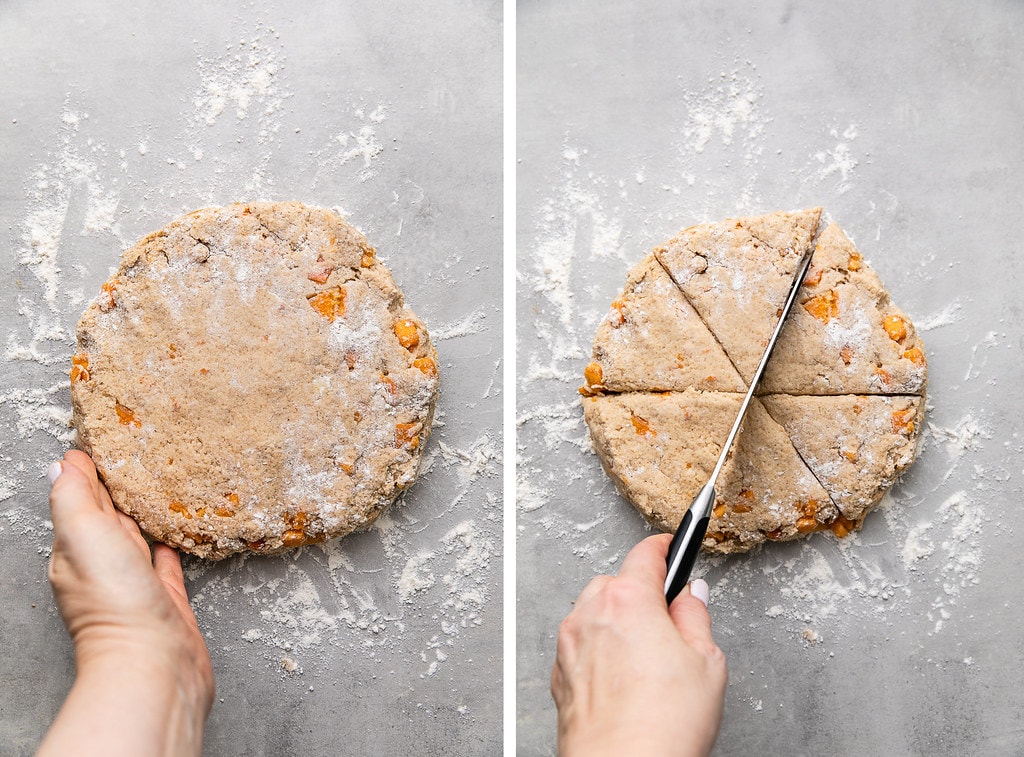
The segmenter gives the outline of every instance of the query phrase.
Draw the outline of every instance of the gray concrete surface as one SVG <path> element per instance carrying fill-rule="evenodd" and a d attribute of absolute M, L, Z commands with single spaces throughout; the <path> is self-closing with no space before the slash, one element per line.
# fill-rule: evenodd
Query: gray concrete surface
<path fill-rule="evenodd" d="M 487 0 L 368 3 L 76 3 L 13 1 L 0 6 L 0 579 L 0 670 L 0 754 L 31 755 L 69 687 L 73 671 L 70 645 L 53 606 L 44 572 L 50 542 L 44 470 L 69 443 L 66 378 L 75 322 L 126 246 L 183 212 L 205 205 L 249 199 L 292 199 L 339 208 L 370 237 L 437 341 L 443 375 L 437 427 L 427 450 L 429 468 L 381 527 L 330 546 L 269 559 L 234 559 L 215 565 L 187 561 L 188 585 L 214 661 L 219 691 L 206 736 L 209 755 L 390 754 L 495 754 L 501 745 L 501 353 L 501 5 Z M 412 571 L 418 591 L 400 591 L 402 571 Z"/>
<path fill-rule="evenodd" d="M 648 533 L 640 518 L 614 490 L 590 450 L 576 394 L 596 326 L 636 260 L 685 225 L 742 213 L 822 204 L 858 244 L 900 305 L 921 327 L 930 362 L 929 407 L 921 457 L 857 537 L 842 544 L 823 536 L 705 565 L 717 637 L 730 662 L 731 676 L 718 755 L 1017 755 L 1024 749 L 1020 561 L 1018 516 L 1022 479 L 1022 411 L 1021 198 L 1024 194 L 1024 6 L 1017 2 L 941 3 L 689 2 L 523 2 L 518 5 L 518 598 L 518 743 L 520 755 L 554 754 L 554 714 L 547 687 L 557 625 L 589 578 L 617 568 L 625 551 Z"/>

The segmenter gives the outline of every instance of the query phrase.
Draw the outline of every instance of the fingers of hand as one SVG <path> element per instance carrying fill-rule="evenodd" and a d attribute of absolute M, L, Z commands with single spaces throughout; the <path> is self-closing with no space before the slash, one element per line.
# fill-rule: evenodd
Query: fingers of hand
<path fill-rule="evenodd" d="M 179 554 L 176 550 L 162 543 L 155 543 L 153 547 L 153 566 L 158 577 L 164 584 L 174 588 L 180 596 L 186 596 L 184 577 Z"/>
<path fill-rule="evenodd" d="M 179 553 L 174 549 L 162 543 L 154 543 L 153 548 L 153 565 L 157 576 L 173 601 L 179 612 L 189 625 L 198 630 L 198 625 L 194 614 L 191 608 L 184 582 L 184 577 Z"/>
<path fill-rule="evenodd" d="M 61 474 L 52 485 L 49 498 L 52 520 L 54 524 L 55 533 L 59 535 L 72 523 L 74 518 L 96 512 L 99 508 L 97 494 L 90 481 L 88 473 L 76 459 L 66 457 Z"/>
<path fill-rule="evenodd" d="M 89 485 L 93 496 L 93 500 L 97 505 L 102 507 L 102 499 L 100 493 L 101 485 L 99 481 L 96 469 L 91 458 L 85 453 L 79 450 L 72 449 L 66 452 L 63 460 L 64 468 L 72 467 L 82 473 Z"/>
<path fill-rule="evenodd" d="M 663 587 L 667 572 L 666 559 L 669 545 L 672 537 L 668 534 L 659 534 L 645 539 L 635 546 L 627 555 L 619 572 L 619 576 L 633 576 L 645 583 L 657 586 L 659 590 Z"/>
<path fill-rule="evenodd" d="M 612 577 L 606 575 L 602 575 L 595 578 L 588 583 L 580 593 L 575 603 L 576 609 L 600 593 L 606 587 L 608 583 L 612 581 Z"/>
<path fill-rule="evenodd" d="M 701 600 L 690 593 L 683 591 L 673 602 L 669 609 L 670 616 L 681 636 L 689 645 L 707 655 L 720 653 L 712 637 L 711 624 L 711 617 L 706 607 Z"/>

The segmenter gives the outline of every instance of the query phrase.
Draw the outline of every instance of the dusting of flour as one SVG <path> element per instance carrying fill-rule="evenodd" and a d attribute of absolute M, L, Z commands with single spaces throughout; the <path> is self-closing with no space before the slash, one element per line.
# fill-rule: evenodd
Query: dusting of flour
<path fill-rule="evenodd" d="M 627 270 L 651 248 L 689 224 L 735 214 L 772 211 L 762 198 L 777 195 L 776 177 L 791 176 L 790 207 L 854 202 L 865 209 L 865 222 L 876 225 L 875 242 L 862 245 L 872 257 L 894 254 L 879 240 L 900 206 L 897 198 L 884 189 L 858 185 L 868 156 L 857 148 L 864 128 L 856 122 L 825 116 L 795 153 L 773 129 L 774 115 L 754 63 L 736 61 L 702 87 L 681 92 L 675 142 L 652 159 L 646 154 L 616 174 L 595 160 L 583 138 L 572 129 L 566 133 L 549 189 L 520 211 L 530 231 L 522 236 L 518 262 L 519 312 L 531 314 L 520 320 L 518 349 L 517 494 L 520 570 L 532 561 L 578 578 L 565 600 L 569 602 L 591 575 L 616 571 L 626 550 L 648 532 L 635 512 L 617 493 L 592 453 L 577 394 L 597 324 L 621 289 Z M 919 462 L 889 494 L 861 531 L 844 540 L 822 535 L 796 543 L 773 544 L 747 557 L 713 557 L 700 561 L 697 572 L 712 582 L 716 624 L 726 634 L 780 635 L 805 648 L 841 654 L 836 644 L 860 624 L 919 629 L 925 635 L 944 633 L 984 574 L 985 552 L 1001 514 L 976 467 L 976 457 L 992 437 L 992 420 L 973 408 L 954 420 L 930 408 Z M 965 295 L 931 313 L 909 313 L 922 331 L 941 334 L 962 326 L 969 299 Z M 992 381 L 986 373 L 992 355 L 1009 344 L 1005 334 L 996 331 L 976 338 L 963 382 Z M 936 386 L 931 393 L 953 408 L 947 386 Z M 751 700 L 751 706 L 761 712 L 763 700 Z"/>
<path fill-rule="evenodd" d="M 178 119 L 140 124 L 129 143 L 113 144 L 103 138 L 112 131 L 89 116 L 88 93 L 71 93 L 52 117 L 52 135 L 26 175 L 5 177 L 22 188 L 23 201 L 9 229 L 15 279 L 8 292 L 12 316 L 0 341 L 4 377 L 0 401 L 0 544 L 30 540 L 41 557 L 34 573 L 43 580 L 52 531 L 45 508 L 45 469 L 73 443 L 67 380 L 77 318 L 116 264 L 119 251 L 178 214 L 198 207 L 244 199 L 350 200 L 339 190 L 352 189 L 352 198 L 381 195 L 377 180 L 392 153 L 401 147 L 400 137 L 389 130 L 394 105 L 357 86 L 333 105 L 330 130 L 296 122 L 288 103 L 295 95 L 286 46 L 278 30 L 247 18 L 233 28 L 233 38 L 216 46 L 196 44 L 188 93 Z M 467 433 L 446 423 L 443 397 L 418 485 L 368 532 L 269 559 L 241 556 L 213 564 L 186 557 L 185 565 L 194 607 L 211 649 L 248 661 L 263 658 L 269 675 L 308 684 L 322 673 L 329 676 L 332 659 L 369 659 L 387 673 L 416 661 L 423 678 L 442 677 L 471 664 L 474 630 L 488 622 L 500 580 L 500 433 L 492 428 Z M 382 237 L 393 241 L 424 200 L 423 189 L 409 181 L 387 188 L 389 227 Z M 435 329 L 436 339 L 493 342 L 494 317 L 475 310 Z M 429 277 L 442 290 L 465 274 L 460 268 Z M 472 703 L 460 701 L 457 688 L 444 687 L 460 714 L 473 715 Z M 499 393 L 492 380 L 482 398 L 493 398 Z M 294 198 L 298 186 L 314 196 Z M 416 695 L 430 702 L 430 689 Z"/>

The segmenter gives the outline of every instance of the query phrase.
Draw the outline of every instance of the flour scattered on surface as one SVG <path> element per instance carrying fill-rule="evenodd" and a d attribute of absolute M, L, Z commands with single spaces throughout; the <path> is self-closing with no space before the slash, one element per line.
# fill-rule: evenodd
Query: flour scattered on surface
<path fill-rule="evenodd" d="M 239 121 L 247 119 L 251 108 L 256 109 L 259 118 L 266 118 L 283 108 L 283 98 L 277 81 L 283 65 L 283 57 L 279 51 L 262 40 L 265 33 L 258 33 L 256 38 L 227 45 L 225 54 L 211 58 L 201 57 L 196 65 L 201 78 L 193 103 L 197 115 L 207 126 L 213 126 L 227 110 Z"/>
<path fill-rule="evenodd" d="M 828 203 L 828 196 L 862 204 L 881 232 L 900 210 L 899 199 L 884 189 L 862 190 L 855 182 L 870 165 L 870 156 L 858 148 L 864 128 L 855 121 L 811 123 L 798 153 L 776 147 L 773 109 L 754 63 L 736 61 L 701 87 L 681 92 L 671 156 L 652 144 L 633 161 L 616 162 L 617 175 L 595 161 L 587 144 L 575 133 L 566 133 L 560 153 L 561 165 L 529 208 L 529 242 L 518 259 L 519 313 L 529 313 L 518 333 L 517 493 L 522 560 L 541 553 L 559 555 L 558 568 L 584 573 L 577 591 L 588 575 L 615 571 L 632 542 L 622 535 L 624 523 L 634 541 L 647 532 L 635 512 L 617 493 L 592 453 L 577 394 L 597 325 L 620 290 L 628 268 L 683 226 L 736 213 L 768 212 L 760 194 L 793 193 L 789 208 Z M 762 615 L 758 635 L 780 630 L 810 653 L 822 649 L 824 660 L 858 624 L 936 632 L 958 619 L 960 597 L 979 580 L 992 504 L 984 501 L 982 473 L 972 468 L 976 454 L 993 434 L 988 418 L 973 412 L 954 422 L 938 422 L 930 410 L 921 453 L 942 468 L 936 480 L 896 486 L 861 530 L 842 541 L 824 533 L 800 542 L 768 545 L 748 558 L 709 557 L 700 561 L 696 572 L 711 581 L 720 624 Z M 931 316 L 914 320 L 922 332 L 962 323 L 965 305 L 958 298 Z M 985 361 L 1007 340 L 993 331 L 968 356 L 968 379 L 984 375 Z M 845 343 L 865 339 L 837 322 L 832 337 Z M 595 254 L 594 241 L 603 240 L 604 258 Z M 914 611 L 924 603 L 935 620 Z M 945 490 L 955 480 L 959 495 Z"/>
<path fill-rule="evenodd" d="M 846 193 L 851 188 L 850 181 L 858 162 L 853 156 L 851 145 L 858 135 L 857 125 L 850 125 L 840 135 L 837 129 L 832 129 L 828 132 L 833 138 L 841 140 L 832 147 L 814 153 L 814 159 L 819 166 L 817 178 L 822 182 L 831 179 L 837 180 L 836 187 L 836 192 L 840 194 Z"/>
<path fill-rule="evenodd" d="M 920 319 L 914 319 L 915 327 L 920 331 L 928 331 L 957 323 L 964 319 L 962 303 L 957 299 L 955 299 L 946 305 L 938 312 Z"/>
<path fill-rule="evenodd" d="M 731 146 L 736 140 L 742 149 L 744 162 L 750 164 L 762 150 L 763 144 L 761 138 L 768 121 L 760 113 L 759 102 L 763 97 L 762 88 L 743 70 L 735 69 L 728 74 L 724 73 L 701 91 L 684 93 L 687 115 L 687 119 L 682 129 L 686 148 L 695 153 L 703 153 L 712 139 L 718 138 L 724 146 Z M 754 73 L 754 68 L 748 65 L 749 73 Z"/>
<path fill-rule="evenodd" d="M 479 333 L 485 329 L 486 315 L 482 310 L 475 310 L 460 321 L 436 327 L 431 329 L 431 338 L 437 341 L 443 341 Z"/>
<path fill-rule="evenodd" d="M 54 112 L 46 144 L 24 175 L 6 177 L 22 200 L 8 232 L 12 255 L 11 313 L 0 343 L 6 381 L 0 391 L 0 458 L 10 463 L 0 476 L 0 539 L 30 540 L 40 557 L 37 574 L 43 576 L 52 533 L 45 508 L 46 467 L 73 442 L 68 381 L 76 321 L 129 244 L 189 209 L 243 199 L 324 199 L 320 204 L 356 204 L 359 197 L 395 197 L 387 212 L 387 240 L 394 227 L 409 229 L 427 195 L 410 181 L 385 190 L 376 181 L 402 142 L 388 120 L 395 107 L 355 84 L 341 96 L 330 125 L 297 123 L 289 105 L 296 92 L 282 35 L 258 21 L 242 18 L 227 44 L 196 44 L 180 118 L 135 124 L 116 147 L 103 139 L 110 126 L 89 117 L 88 92 L 73 92 Z M 285 682 L 335 676 L 339 659 L 346 669 L 399 670 L 425 653 L 433 680 L 479 666 L 472 651 L 493 629 L 475 630 L 491 619 L 500 573 L 501 502 L 497 492 L 501 464 L 499 431 L 446 429 L 440 414 L 425 454 L 435 461 L 405 502 L 400 500 L 370 531 L 275 557 L 234 557 L 216 564 L 184 558 L 192 603 L 209 646 L 241 668 L 263 658 L 266 674 Z M 489 311 L 476 310 L 440 329 L 442 336 L 475 348 L 490 329 Z M 456 259 L 448 278 L 458 284 L 468 275 Z M 410 683 L 410 694 L 426 698 L 438 690 Z M 296 180 L 307 197 L 295 198 Z M 501 394 L 492 380 L 488 395 Z"/>
<path fill-rule="evenodd" d="M 415 593 L 431 588 L 436 582 L 435 576 L 429 568 L 429 561 L 434 557 L 434 553 L 420 553 L 410 557 L 404 567 L 398 581 L 398 588 L 401 598 L 406 602 L 411 602 Z"/>

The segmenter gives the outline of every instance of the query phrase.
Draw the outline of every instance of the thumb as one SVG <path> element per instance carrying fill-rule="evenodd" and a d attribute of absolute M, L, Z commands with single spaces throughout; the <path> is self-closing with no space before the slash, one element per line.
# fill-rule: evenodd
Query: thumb
<path fill-rule="evenodd" d="M 99 512 L 92 483 L 87 473 L 73 461 L 67 460 L 53 464 L 47 472 L 52 482 L 49 498 L 51 517 L 56 535 L 64 534 L 73 530 L 72 524 L 83 516 Z"/>
<path fill-rule="evenodd" d="M 711 653 L 718 648 L 713 639 L 711 629 L 711 618 L 703 597 L 707 597 L 707 585 L 702 579 L 696 579 L 681 592 L 672 603 L 669 609 L 671 619 L 685 642 L 691 646 L 706 654 Z"/>

